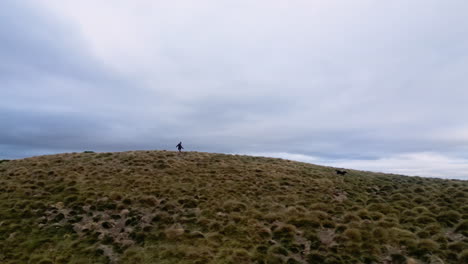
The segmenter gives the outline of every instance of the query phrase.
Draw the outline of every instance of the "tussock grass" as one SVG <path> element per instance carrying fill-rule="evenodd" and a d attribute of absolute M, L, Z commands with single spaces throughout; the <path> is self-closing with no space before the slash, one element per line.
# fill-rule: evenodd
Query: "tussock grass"
<path fill-rule="evenodd" d="M 0 161 L 0 263 L 252 263 L 443 263 L 466 263 L 468 256 L 468 181 L 429 179 L 349 170 L 346 176 L 336 175 L 334 168 L 270 158 L 190 152 L 180 153 L 165 151 L 136 151 L 117 153 L 98 153 L 87 152 L 36 157 L 20 160 Z"/>

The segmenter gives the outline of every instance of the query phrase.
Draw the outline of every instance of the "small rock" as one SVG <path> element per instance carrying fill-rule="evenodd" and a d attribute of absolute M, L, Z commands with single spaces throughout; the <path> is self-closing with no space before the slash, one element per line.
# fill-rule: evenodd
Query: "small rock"
<path fill-rule="evenodd" d="M 193 238 L 205 238 L 205 236 L 202 232 L 198 231 L 193 231 L 195 232 L 191 232 L 189 236 Z"/>
<path fill-rule="evenodd" d="M 135 242 L 132 240 L 126 239 L 127 240 L 122 240 L 121 239 L 120 244 L 125 247 L 129 247 L 133 245 L 134 245 Z"/>
<path fill-rule="evenodd" d="M 123 209 L 120 213 L 121 215 L 126 216 L 129 214 L 129 210 L 127 209 Z"/>

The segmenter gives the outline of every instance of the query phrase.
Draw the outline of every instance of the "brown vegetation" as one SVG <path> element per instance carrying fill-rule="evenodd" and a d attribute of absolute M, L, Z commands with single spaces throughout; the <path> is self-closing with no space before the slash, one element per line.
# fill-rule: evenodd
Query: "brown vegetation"
<path fill-rule="evenodd" d="M 348 170 L 345 176 L 337 175 L 334 168 L 270 158 L 192 152 L 178 153 L 166 151 L 137 151 L 117 153 L 88 153 L 63 154 L 0 162 L 0 263 L 343 263 L 462 263 L 467 260 L 468 182 L 464 181 L 419 178 Z"/>

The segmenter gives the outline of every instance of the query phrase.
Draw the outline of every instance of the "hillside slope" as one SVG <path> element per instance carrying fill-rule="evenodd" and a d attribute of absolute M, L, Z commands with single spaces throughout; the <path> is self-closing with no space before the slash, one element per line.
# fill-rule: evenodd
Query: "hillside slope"
<path fill-rule="evenodd" d="M 468 263 L 468 181 L 420 178 L 349 170 L 346 176 L 336 175 L 333 168 L 272 158 L 190 152 L 180 154 L 168 151 L 136 151 L 116 153 L 76 153 L 36 157 L 0 163 L 0 263 L 274 263 Z"/>

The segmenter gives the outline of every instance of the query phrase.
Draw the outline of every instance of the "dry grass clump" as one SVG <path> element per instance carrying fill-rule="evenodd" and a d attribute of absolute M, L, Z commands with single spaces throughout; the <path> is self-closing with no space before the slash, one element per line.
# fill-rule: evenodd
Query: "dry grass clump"
<path fill-rule="evenodd" d="M 457 226 L 455 230 L 455 232 L 457 232 L 464 235 L 466 237 L 468 237 L 468 220 L 464 220 L 460 222 Z"/>
<path fill-rule="evenodd" d="M 171 240 L 179 238 L 185 233 L 185 229 L 179 224 L 174 224 L 174 225 L 170 227 L 165 229 L 164 232 L 167 238 Z"/>
<path fill-rule="evenodd" d="M 452 210 L 445 212 L 441 212 L 437 217 L 438 222 L 439 222 L 446 225 L 450 227 L 455 225 L 460 220 L 461 216 L 462 215 L 458 212 L 459 211 Z"/>
<path fill-rule="evenodd" d="M 468 249 L 465 249 L 459 254 L 458 259 L 460 262 L 458 263 L 468 263 Z"/>
<path fill-rule="evenodd" d="M 419 241 L 417 245 L 417 248 L 420 253 L 421 254 L 432 253 L 432 252 L 436 253 L 436 252 L 439 248 L 439 244 L 436 242 L 432 240 L 428 239 L 423 239 Z"/>
<path fill-rule="evenodd" d="M 361 232 L 357 229 L 351 228 L 349 229 L 347 229 L 344 233 L 343 231 L 343 236 L 348 240 L 355 242 L 360 242 L 362 238 Z"/>
<path fill-rule="evenodd" d="M 468 183 L 463 181 L 428 179 L 349 170 L 346 176 L 336 175 L 334 168 L 270 158 L 190 152 L 180 154 L 167 151 L 132 151 L 119 153 L 72 153 L 0 162 L 0 263 L 168 263 L 411 263 L 462 263 L 467 260 L 468 234 Z"/>

